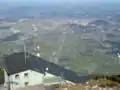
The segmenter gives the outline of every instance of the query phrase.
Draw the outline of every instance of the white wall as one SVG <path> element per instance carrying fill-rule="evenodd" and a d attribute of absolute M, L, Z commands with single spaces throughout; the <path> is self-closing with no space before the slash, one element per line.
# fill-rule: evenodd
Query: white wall
<path fill-rule="evenodd" d="M 41 84 L 45 84 L 43 83 L 45 79 L 48 79 L 49 81 L 49 79 L 57 77 L 57 76 L 51 74 L 46 72 L 44 77 L 44 74 L 34 71 L 30 70 L 26 70 L 26 71 L 14 74 L 10 76 L 10 81 L 13 82 L 14 82 L 14 84 L 9 85 L 11 86 L 11 89 L 13 89 L 25 87 L 25 82 L 26 82 L 30 83 L 27 85 L 34 85 Z M 23 74 L 28 73 L 28 77 L 23 76 L 25 75 Z M 16 75 L 19 75 L 19 78 L 15 78 Z M 52 84 L 57 83 L 53 81 L 53 82 L 50 83 Z M 16 86 L 15 82 L 16 83 L 18 83 Z M 45 83 L 46 85 L 48 84 L 46 83 Z"/>
<path fill-rule="evenodd" d="M 7 82 L 8 84 L 8 76 L 6 70 L 4 68 L 4 87 L 8 87 Z"/>
<path fill-rule="evenodd" d="M 12 83 L 12 81 L 16 83 L 18 83 L 18 85 L 14 84 L 11 84 L 11 89 L 15 89 L 21 87 L 25 87 L 25 82 L 26 82 L 30 83 L 28 85 L 42 84 L 43 80 L 43 77 L 44 75 L 40 73 L 30 70 L 28 70 L 26 71 L 14 74 L 10 76 L 10 80 Z M 28 73 L 28 77 L 23 76 L 25 75 L 23 74 Z M 19 75 L 19 78 L 15 78 L 16 75 Z"/>
<path fill-rule="evenodd" d="M 61 84 L 65 82 L 63 80 L 61 81 L 62 78 L 58 76 L 56 76 L 52 74 L 46 72 L 45 75 L 39 72 L 38 72 L 31 70 L 27 70 L 25 71 L 11 75 L 9 77 L 10 82 L 15 82 L 10 84 L 12 90 L 13 89 L 22 88 L 26 86 L 25 83 L 25 82 L 29 82 L 28 83 L 29 86 L 34 85 L 45 84 L 46 85 L 57 84 Z M 25 75 L 23 74 L 28 73 L 28 77 L 23 76 Z M 19 75 L 19 78 L 16 78 L 16 75 Z M 45 82 L 46 80 L 50 81 L 51 82 Z M 55 78 L 59 79 L 57 81 L 53 79 L 57 79 Z M 6 81 L 8 78 L 7 76 Z M 14 84 L 17 83 L 19 84 Z M 51 81 L 52 79 L 53 81 Z"/>

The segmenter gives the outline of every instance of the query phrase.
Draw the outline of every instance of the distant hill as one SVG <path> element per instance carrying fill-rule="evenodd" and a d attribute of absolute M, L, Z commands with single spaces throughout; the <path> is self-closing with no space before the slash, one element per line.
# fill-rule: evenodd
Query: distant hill
<path fill-rule="evenodd" d="M 14 41 L 19 40 L 19 38 L 24 34 L 18 33 L 14 34 L 10 35 L 12 36 L 8 36 L 1 40 L 3 42 L 10 41 Z"/>
<path fill-rule="evenodd" d="M 11 28 L 10 26 L 0 26 L 0 30 L 5 30 L 6 29 L 7 30 Z"/>
<path fill-rule="evenodd" d="M 109 25 L 110 23 L 104 20 L 96 20 L 94 21 L 89 23 L 88 25 L 92 25 L 93 24 L 98 26 L 99 25 Z"/>

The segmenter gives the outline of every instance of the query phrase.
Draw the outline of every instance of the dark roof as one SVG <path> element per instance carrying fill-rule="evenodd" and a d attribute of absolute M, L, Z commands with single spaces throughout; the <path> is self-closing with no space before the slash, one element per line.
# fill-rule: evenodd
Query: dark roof
<path fill-rule="evenodd" d="M 65 68 L 55 64 L 42 59 L 33 55 L 26 53 L 26 62 L 25 64 L 25 59 L 24 57 L 25 53 L 23 52 L 19 52 L 21 53 L 15 53 L 6 57 L 5 58 L 5 68 L 8 74 L 9 75 L 17 73 L 23 71 L 30 69 L 33 70 L 43 73 L 47 72 L 50 73 L 57 76 L 61 76 L 66 80 L 76 83 L 84 82 L 92 77 L 90 76 L 79 76 L 74 72 L 68 69 L 65 69 Z M 46 72 L 46 68 L 48 68 L 48 69 Z"/>

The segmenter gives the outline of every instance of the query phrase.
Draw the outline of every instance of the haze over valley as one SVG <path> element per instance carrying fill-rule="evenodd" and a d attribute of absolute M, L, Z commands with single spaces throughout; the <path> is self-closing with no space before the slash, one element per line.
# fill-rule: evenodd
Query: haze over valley
<path fill-rule="evenodd" d="M 3 54 L 8 54 L 13 52 L 24 51 L 24 44 L 26 47 L 26 51 L 36 55 L 37 52 L 39 52 L 41 57 L 42 58 L 51 62 L 53 62 L 60 65 L 72 70 L 80 74 L 106 74 L 110 75 L 113 74 L 117 74 L 119 73 L 120 63 L 120 58 L 118 57 L 118 53 L 120 53 L 120 8 L 119 10 L 120 6 L 118 3 L 110 3 L 90 4 L 86 3 L 82 4 L 80 3 L 68 4 L 64 3 L 66 4 L 52 4 L 46 5 L 42 4 L 32 5 L 8 5 L 8 7 L 4 7 L 4 5 L 1 5 L 0 12 L 0 46 L 1 58 Z M 38 45 L 39 46 L 39 50 L 37 50 Z"/>

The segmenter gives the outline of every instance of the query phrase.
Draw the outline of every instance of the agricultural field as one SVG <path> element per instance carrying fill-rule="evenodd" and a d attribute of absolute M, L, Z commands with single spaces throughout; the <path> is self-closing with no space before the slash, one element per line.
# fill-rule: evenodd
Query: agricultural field
<path fill-rule="evenodd" d="M 28 20 L 15 22 L 16 23 L 11 25 L 13 31 L 14 30 L 19 30 L 18 34 L 15 34 L 9 30 L 7 31 L 13 33 L 11 36 L 11 39 L 14 35 L 18 35 L 22 37 L 17 38 L 18 40 L 9 41 L 5 41 L 1 42 L 0 47 L 0 52 L 5 53 L 9 52 L 12 50 L 17 50 L 23 51 L 24 45 L 25 44 L 26 46 L 26 50 L 31 53 L 35 55 L 38 51 L 40 53 L 41 57 L 42 58 L 49 61 L 60 65 L 71 69 L 76 72 L 80 74 L 91 74 L 89 73 L 98 74 L 117 74 L 118 71 L 119 73 L 119 60 L 117 56 L 118 55 L 107 54 L 105 53 L 112 50 L 112 48 L 108 47 L 107 47 L 105 42 L 102 41 L 104 37 L 108 31 L 103 34 L 104 33 L 99 32 L 100 29 L 97 27 L 86 26 L 82 25 L 83 20 L 73 20 L 70 21 L 66 20 L 54 20 L 48 19 L 50 20 L 42 20 L 32 19 Z M 98 24 L 105 23 L 104 21 L 99 21 L 99 20 L 91 23 L 96 23 L 101 22 Z M 38 44 L 40 48 L 40 49 L 36 51 L 36 48 Z M 25 43 L 22 42 L 25 38 Z M 101 26 L 102 29 L 105 26 Z M 7 40 L 9 40 L 9 35 Z M 85 19 L 86 23 L 88 22 Z M 108 44 L 108 46 L 112 45 Z M 90 22 L 89 25 L 91 24 Z M 100 33 L 99 35 L 97 34 Z"/>

